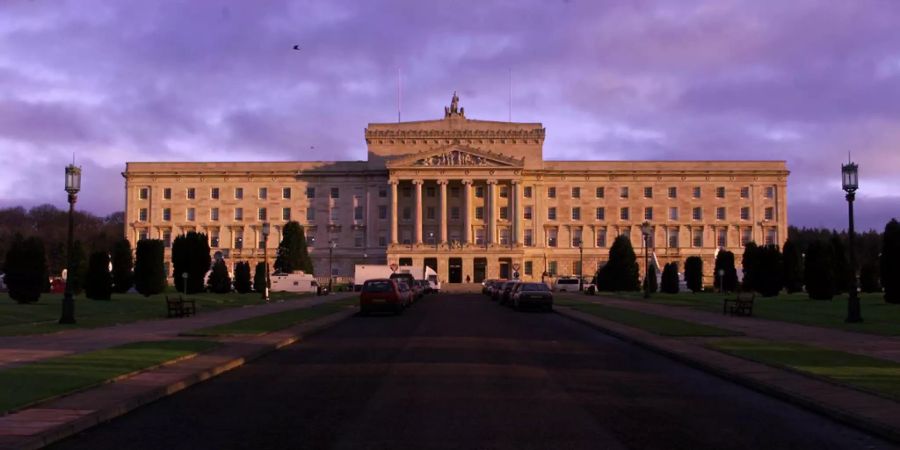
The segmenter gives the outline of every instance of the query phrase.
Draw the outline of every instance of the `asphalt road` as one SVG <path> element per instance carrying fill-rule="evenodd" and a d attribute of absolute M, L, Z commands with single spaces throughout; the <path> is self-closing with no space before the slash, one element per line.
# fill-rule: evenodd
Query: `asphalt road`
<path fill-rule="evenodd" d="M 58 449 L 225 449 L 229 448 L 392 449 L 719 449 L 861 449 L 894 447 L 855 430 L 662 357 L 555 314 L 519 312 L 497 305 L 478 295 L 437 295 L 423 300 L 400 316 L 353 317 L 329 330 L 228 373 L 57 444 Z"/>

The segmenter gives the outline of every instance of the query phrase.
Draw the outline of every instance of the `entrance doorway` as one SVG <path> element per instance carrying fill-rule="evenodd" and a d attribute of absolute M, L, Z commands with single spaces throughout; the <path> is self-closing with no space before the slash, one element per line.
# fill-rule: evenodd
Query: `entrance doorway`
<path fill-rule="evenodd" d="M 483 282 L 486 277 L 487 259 L 485 258 L 475 258 L 473 262 L 473 282 L 478 283 Z"/>
<path fill-rule="evenodd" d="M 428 267 L 437 272 L 437 258 L 424 258 L 424 266 Z"/>
<path fill-rule="evenodd" d="M 412 266 L 413 264 L 413 259 L 411 258 L 399 258 L 398 262 L 400 266 Z"/>
<path fill-rule="evenodd" d="M 499 258 L 499 273 L 501 279 L 511 279 L 511 258 Z"/>
<path fill-rule="evenodd" d="M 462 258 L 449 258 L 448 271 L 448 283 L 462 283 Z"/>

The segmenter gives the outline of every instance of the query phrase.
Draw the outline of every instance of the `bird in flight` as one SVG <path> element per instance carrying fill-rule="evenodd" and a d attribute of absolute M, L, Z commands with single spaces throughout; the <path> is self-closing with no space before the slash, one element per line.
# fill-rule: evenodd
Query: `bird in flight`
<path fill-rule="evenodd" d="M 299 50 L 297 51 L 301 50 L 301 48 L 299 44 L 297 44 L 293 46 L 293 50 Z"/>

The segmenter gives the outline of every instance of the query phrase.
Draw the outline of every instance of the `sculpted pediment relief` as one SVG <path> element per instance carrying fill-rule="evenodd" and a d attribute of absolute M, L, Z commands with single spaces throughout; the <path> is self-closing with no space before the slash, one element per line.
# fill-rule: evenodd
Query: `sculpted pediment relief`
<path fill-rule="evenodd" d="M 452 146 L 403 157 L 388 163 L 388 167 L 517 167 L 522 166 L 524 159 L 519 159 L 491 152 L 469 147 L 457 146 Z"/>

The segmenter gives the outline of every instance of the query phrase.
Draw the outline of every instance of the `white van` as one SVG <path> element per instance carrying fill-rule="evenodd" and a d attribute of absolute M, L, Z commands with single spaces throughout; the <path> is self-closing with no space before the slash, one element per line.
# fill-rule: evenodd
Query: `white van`
<path fill-rule="evenodd" d="M 562 277 L 557 279 L 552 289 L 556 292 L 578 292 L 579 288 L 579 279 L 575 277 Z"/>
<path fill-rule="evenodd" d="M 312 275 L 301 272 L 296 272 L 292 273 L 274 273 L 270 275 L 271 285 L 271 291 L 277 291 L 307 293 L 316 293 L 319 287 L 318 283 Z"/>

